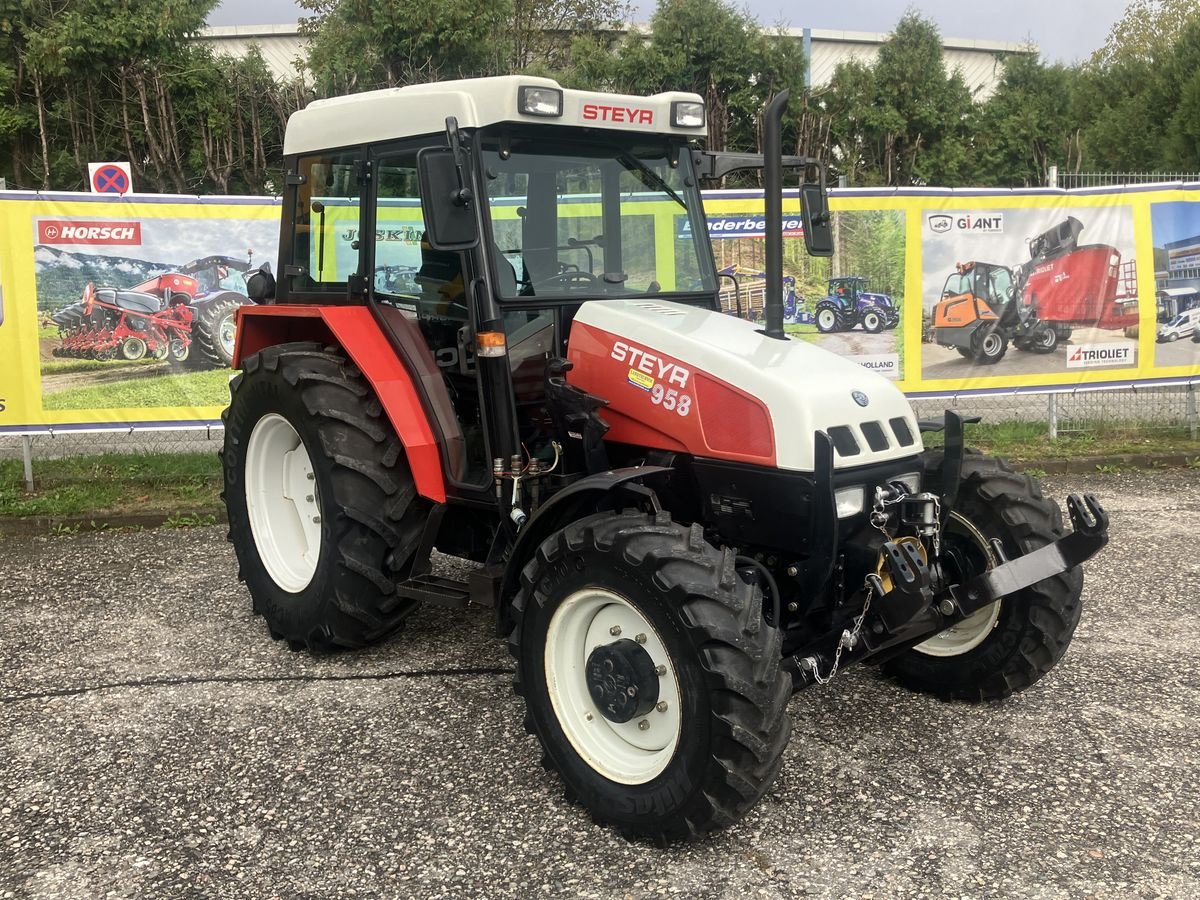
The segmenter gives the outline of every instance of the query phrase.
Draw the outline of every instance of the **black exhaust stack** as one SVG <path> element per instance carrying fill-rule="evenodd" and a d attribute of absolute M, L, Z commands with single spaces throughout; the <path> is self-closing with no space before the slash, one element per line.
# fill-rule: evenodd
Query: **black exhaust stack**
<path fill-rule="evenodd" d="M 789 91 L 783 90 L 772 99 L 763 114 L 763 135 L 765 202 L 765 269 L 768 274 L 764 305 L 765 335 L 773 339 L 787 340 L 783 325 L 784 312 L 783 297 L 782 191 L 782 118 L 789 100 Z"/>

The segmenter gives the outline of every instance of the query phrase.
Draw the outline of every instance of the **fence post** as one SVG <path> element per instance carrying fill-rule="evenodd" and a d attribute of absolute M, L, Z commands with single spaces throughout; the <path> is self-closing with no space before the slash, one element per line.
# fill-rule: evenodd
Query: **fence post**
<path fill-rule="evenodd" d="M 1052 165 L 1048 167 L 1047 176 L 1047 187 L 1054 188 L 1058 187 L 1058 165 Z"/>
<path fill-rule="evenodd" d="M 25 485 L 26 491 L 31 492 L 35 489 L 32 462 L 32 439 L 28 434 L 21 435 L 22 443 Z"/>
<path fill-rule="evenodd" d="M 1190 432 L 1190 437 L 1194 442 L 1200 433 L 1200 418 L 1198 418 L 1195 382 L 1189 382 L 1187 393 L 1187 416 Z"/>
<path fill-rule="evenodd" d="M 1047 413 L 1048 417 L 1048 433 L 1050 440 L 1056 440 L 1058 436 L 1058 422 L 1057 399 L 1057 393 L 1051 391 L 1048 395 Z"/>

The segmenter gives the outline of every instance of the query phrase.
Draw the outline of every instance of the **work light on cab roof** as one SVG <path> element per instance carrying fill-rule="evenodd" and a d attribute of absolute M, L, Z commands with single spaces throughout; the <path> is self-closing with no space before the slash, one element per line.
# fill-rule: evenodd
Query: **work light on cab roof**
<path fill-rule="evenodd" d="M 1106 543 L 1107 517 L 1093 497 L 1068 498 L 1073 533 L 1034 481 L 998 460 L 965 451 L 962 416 L 921 423 L 893 382 L 784 331 L 782 228 L 784 170 L 798 172 L 804 243 L 812 255 L 832 254 L 832 225 L 819 158 L 781 155 L 784 91 L 763 111 L 763 155 L 705 151 L 703 98 L 678 91 L 642 97 L 565 89 L 552 80 L 515 76 L 405 87 L 315 102 L 289 120 L 278 283 L 264 270 L 247 287 L 259 305 L 242 308 L 223 455 L 230 536 L 256 609 L 292 648 L 326 651 L 359 647 L 394 634 L 417 604 L 490 607 L 513 655 L 528 726 L 574 799 L 629 837 L 689 839 L 737 821 L 763 796 L 781 767 L 790 729 L 788 696 L 858 662 L 879 663 L 905 687 L 949 697 L 992 700 L 1031 686 L 1063 656 L 1080 614 L 1081 565 Z M 723 312 L 699 184 L 755 168 L 763 173 L 767 293 L 763 326 Z M 477 562 L 465 584 L 434 573 L 433 549 Z M 926 451 L 922 434 L 944 429 L 943 447 Z"/>

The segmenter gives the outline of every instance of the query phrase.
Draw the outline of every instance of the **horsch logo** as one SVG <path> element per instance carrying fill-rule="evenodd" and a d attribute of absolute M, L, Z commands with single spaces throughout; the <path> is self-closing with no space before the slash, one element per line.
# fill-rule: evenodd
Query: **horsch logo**
<path fill-rule="evenodd" d="M 38 224 L 38 243 L 48 245 L 141 245 L 141 222 L 42 220 Z"/>
<path fill-rule="evenodd" d="M 1068 348 L 1067 355 L 1067 368 L 1124 366 L 1134 363 L 1135 345 L 1123 343 L 1100 343 L 1096 344 L 1082 344 Z"/>

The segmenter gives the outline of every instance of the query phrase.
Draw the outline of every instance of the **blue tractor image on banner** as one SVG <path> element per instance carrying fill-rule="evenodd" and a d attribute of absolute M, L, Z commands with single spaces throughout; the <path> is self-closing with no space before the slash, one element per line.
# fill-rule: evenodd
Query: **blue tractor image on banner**
<path fill-rule="evenodd" d="M 896 328 L 900 319 L 899 310 L 891 297 L 887 294 L 867 292 L 867 278 L 859 276 L 848 276 L 828 279 L 828 296 L 816 303 L 815 315 L 817 328 L 822 334 L 851 330 L 860 325 L 866 333 L 875 333 Z"/>

